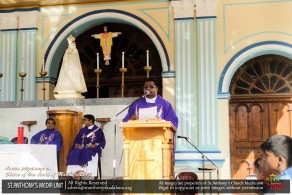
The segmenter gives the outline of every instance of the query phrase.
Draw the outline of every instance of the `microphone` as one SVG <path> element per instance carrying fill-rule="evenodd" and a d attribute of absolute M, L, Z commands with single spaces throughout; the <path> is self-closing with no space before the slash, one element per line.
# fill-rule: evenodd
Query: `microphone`
<path fill-rule="evenodd" d="M 177 136 L 177 138 L 181 138 L 188 139 L 188 137 L 182 136 Z"/>
<path fill-rule="evenodd" d="M 151 93 L 148 91 L 146 91 L 142 97 L 143 98 Z"/>

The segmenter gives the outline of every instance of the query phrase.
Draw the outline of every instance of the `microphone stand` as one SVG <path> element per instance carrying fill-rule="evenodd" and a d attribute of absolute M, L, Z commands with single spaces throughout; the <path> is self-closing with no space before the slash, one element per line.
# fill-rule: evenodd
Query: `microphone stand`
<path fill-rule="evenodd" d="M 149 91 L 147 94 L 146 92 L 143 96 L 136 99 L 130 104 L 115 115 L 115 121 L 114 136 L 114 152 L 113 167 L 113 176 L 115 180 L 116 178 L 116 151 L 117 145 L 116 140 L 117 134 L 116 136 L 117 132 L 117 124 L 116 120 L 118 116 L 131 106 L 136 102 L 140 100 L 145 97 L 145 96 L 149 94 Z"/>
<path fill-rule="evenodd" d="M 203 180 L 205 180 L 205 167 L 204 158 L 205 158 L 216 168 L 217 174 L 217 180 L 219 180 L 219 171 L 216 165 L 206 156 L 192 143 L 190 142 L 188 137 L 180 137 L 183 138 L 192 146 L 201 154 L 202 158 L 202 163 L 203 169 L 202 167 L 203 175 Z M 203 189 L 203 193 L 204 195 L 204 191 Z"/>

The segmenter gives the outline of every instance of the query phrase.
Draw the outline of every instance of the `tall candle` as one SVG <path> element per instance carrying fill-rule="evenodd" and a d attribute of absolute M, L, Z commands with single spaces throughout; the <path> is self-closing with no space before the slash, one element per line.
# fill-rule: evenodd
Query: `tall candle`
<path fill-rule="evenodd" d="M 149 50 L 147 50 L 146 53 L 147 54 L 146 57 L 147 60 L 146 65 L 149 66 Z"/>
<path fill-rule="evenodd" d="M 24 59 L 22 57 L 21 68 L 21 72 L 24 72 Z"/>
<path fill-rule="evenodd" d="M 99 53 L 97 53 L 97 69 L 99 69 Z"/>
<path fill-rule="evenodd" d="M 18 127 L 18 132 L 17 143 L 19 144 L 23 144 L 24 140 L 24 127 Z"/>
<path fill-rule="evenodd" d="M 44 58 L 42 61 L 42 71 L 46 71 L 45 70 Z"/>
<path fill-rule="evenodd" d="M 122 52 L 122 68 L 124 68 L 124 52 Z"/>

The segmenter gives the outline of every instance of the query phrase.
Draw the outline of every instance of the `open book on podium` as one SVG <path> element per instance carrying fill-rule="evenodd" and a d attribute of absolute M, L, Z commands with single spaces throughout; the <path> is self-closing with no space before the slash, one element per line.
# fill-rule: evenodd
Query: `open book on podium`
<path fill-rule="evenodd" d="M 176 129 L 173 124 L 169 121 L 162 120 L 158 119 L 150 119 L 148 120 L 131 120 L 127 122 L 121 122 L 120 127 L 122 131 L 124 139 L 124 179 L 135 180 L 139 180 L 174 179 L 174 161 L 173 146 L 175 135 Z"/>

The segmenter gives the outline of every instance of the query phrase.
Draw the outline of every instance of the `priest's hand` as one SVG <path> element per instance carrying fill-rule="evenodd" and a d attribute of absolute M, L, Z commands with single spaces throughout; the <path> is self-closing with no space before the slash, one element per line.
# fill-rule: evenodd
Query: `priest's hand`
<path fill-rule="evenodd" d="M 131 116 L 130 120 L 138 120 L 139 118 L 139 116 L 134 114 L 134 115 Z"/>
<path fill-rule="evenodd" d="M 80 144 L 75 144 L 75 148 L 82 149 L 84 147 Z"/>
<path fill-rule="evenodd" d="M 90 143 L 87 145 L 91 148 L 95 148 L 97 146 L 94 144 Z"/>

